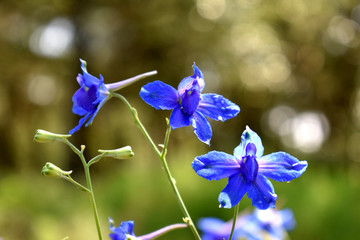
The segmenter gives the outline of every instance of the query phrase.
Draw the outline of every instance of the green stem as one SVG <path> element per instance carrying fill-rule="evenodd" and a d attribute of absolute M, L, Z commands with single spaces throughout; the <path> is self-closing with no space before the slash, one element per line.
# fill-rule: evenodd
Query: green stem
<path fill-rule="evenodd" d="M 87 188 L 93 208 L 94 216 L 96 224 L 99 240 L 102 240 L 102 236 L 101 231 L 96 203 L 94 195 L 91 180 L 90 173 L 89 169 L 90 165 L 89 163 L 88 165 L 83 154 L 85 147 L 84 145 L 81 146 L 81 150 L 80 150 L 74 146 L 71 142 L 66 139 L 62 140 L 79 156 L 83 165 L 86 178 L 87 186 Z"/>
<path fill-rule="evenodd" d="M 79 189 L 85 192 L 89 192 L 88 193 L 90 192 L 89 189 L 88 189 L 79 183 L 77 182 L 73 179 L 72 179 L 70 175 L 69 176 L 65 176 L 62 178 L 73 184 Z"/>
<path fill-rule="evenodd" d="M 179 204 L 184 216 L 184 220 L 191 230 L 196 240 L 201 240 L 200 236 L 189 214 L 176 185 L 176 182 L 171 173 L 167 163 L 166 158 L 167 147 L 171 130 L 168 120 L 167 121 L 167 130 L 164 142 L 163 150 L 160 152 L 156 145 L 148 133 L 138 117 L 136 109 L 132 107 L 125 97 L 117 93 L 111 92 L 111 96 L 117 97 L 124 102 L 131 112 L 134 118 L 136 123 L 139 127 L 141 131 L 144 135 L 160 159 L 163 165 L 166 175 L 171 186 L 177 198 Z"/>
<path fill-rule="evenodd" d="M 237 217 L 239 209 L 239 204 L 237 204 L 234 209 L 234 214 L 232 227 L 231 232 L 229 238 L 229 240 L 231 240 L 235 229 Z"/>

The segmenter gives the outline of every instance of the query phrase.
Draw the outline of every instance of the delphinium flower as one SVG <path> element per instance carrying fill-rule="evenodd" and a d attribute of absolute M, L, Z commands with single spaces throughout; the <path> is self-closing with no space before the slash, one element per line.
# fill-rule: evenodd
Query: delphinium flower
<path fill-rule="evenodd" d="M 202 231 L 201 240 L 218 240 L 229 239 L 232 226 L 233 222 L 232 220 L 226 222 L 220 219 L 212 217 L 203 218 L 199 219 L 198 224 L 198 228 Z M 232 237 L 232 240 L 240 239 L 257 240 L 261 239 L 259 233 L 259 228 L 254 227 L 250 226 L 246 228 L 243 227 L 247 222 L 251 215 L 247 214 L 248 215 L 243 215 L 238 217 L 235 228 L 234 233 Z"/>
<path fill-rule="evenodd" d="M 78 74 L 77 79 L 80 87 L 75 93 L 72 98 L 73 104 L 72 112 L 76 114 L 82 116 L 83 116 L 76 127 L 69 131 L 70 135 L 74 133 L 80 129 L 82 125 L 86 123 L 85 127 L 91 125 L 95 117 L 100 109 L 104 104 L 110 97 L 110 91 L 116 91 L 131 84 L 136 81 L 142 78 L 156 74 L 156 71 L 146 73 L 121 81 L 109 84 L 105 84 L 101 74 L 99 79 L 88 73 L 86 66 L 86 62 L 80 58 L 81 64 L 81 68 L 84 74 Z"/>
<path fill-rule="evenodd" d="M 170 231 L 181 228 L 186 228 L 187 226 L 188 225 L 182 223 L 174 224 L 165 227 L 151 233 L 137 237 L 134 233 L 133 230 L 134 225 L 134 221 L 126 221 L 121 223 L 119 227 L 114 227 L 112 218 L 109 218 L 109 222 L 110 226 L 109 229 L 113 232 L 109 234 L 110 239 L 112 240 L 147 240 L 154 239 Z"/>
<path fill-rule="evenodd" d="M 249 223 L 254 224 L 260 228 L 263 236 L 265 236 L 264 239 L 277 240 L 281 240 L 286 238 L 287 232 L 292 230 L 295 228 L 296 222 L 294 218 L 293 213 L 290 209 L 286 209 L 278 210 L 268 208 L 270 209 L 262 210 L 256 209 L 252 215 L 249 219 Z"/>
<path fill-rule="evenodd" d="M 238 239 L 257 240 L 281 240 L 286 239 L 286 233 L 294 228 L 296 223 L 291 210 L 289 209 L 278 210 L 274 209 L 260 210 L 256 209 L 253 213 L 241 214 L 237 220 L 232 240 Z M 232 220 L 226 222 L 220 219 L 211 217 L 207 218 L 203 218 L 198 221 L 198 226 L 202 233 L 202 240 L 219 240 L 228 239 L 229 237 L 233 222 Z"/>
<path fill-rule="evenodd" d="M 202 72 L 200 70 L 194 63 L 193 68 L 194 72 L 194 76 L 185 77 L 180 83 L 177 90 L 171 86 L 159 81 L 154 81 L 143 86 L 140 92 L 140 97 L 148 104 L 157 109 L 168 110 L 172 110 L 170 118 L 170 126 L 174 129 L 191 125 L 194 127 L 194 132 L 201 141 L 209 145 L 212 134 L 212 130 L 209 122 L 206 117 L 216 120 L 225 121 L 236 116 L 239 112 L 240 108 L 229 100 L 220 95 L 211 93 L 205 94 L 201 94 L 204 88 L 205 84 Z"/>
<path fill-rule="evenodd" d="M 259 136 L 247 126 L 241 137 L 241 142 L 239 146 L 235 148 L 233 155 L 217 151 L 212 151 L 204 155 L 196 157 L 192 164 L 193 168 L 198 175 L 208 180 L 219 180 L 224 178 L 228 178 L 228 182 L 226 186 L 222 191 L 219 196 L 220 207 L 231 208 L 240 202 L 245 193 L 252 201 L 253 206 L 262 209 L 266 209 L 270 207 L 275 207 L 275 202 L 277 198 L 272 184 L 268 178 L 282 182 L 288 182 L 295 178 L 301 176 L 306 169 L 308 164 L 307 161 L 301 161 L 287 153 L 283 152 L 276 152 L 263 156 L 264 148 Z"/>

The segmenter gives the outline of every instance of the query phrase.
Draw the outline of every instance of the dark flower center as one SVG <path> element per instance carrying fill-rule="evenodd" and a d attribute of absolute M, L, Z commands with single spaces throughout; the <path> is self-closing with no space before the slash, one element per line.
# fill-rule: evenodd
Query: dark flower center
<path fill-rule="evenodd" d="M 191 115 L 195 112 L 197 108 L 200 103 L 201 99 L 200 94 L 200 88 L 197 81 L 194 81 L 193 84 L 190 89 L 185 90 L 185 91 L 181 97 L 181 105 L 183 112 L 189 115 Z"/>
<path fill-rule="evenodd" d="M 256 148 L 255 144 L 251 143 L 248 143 L 246 147 L 246 152 L 245 156 L 242 157 L 240 164 L 240 172 L 247 182 L 254 182 L 256 179 L 258 172 L 258 167 L 259 169 L 258 163 L 256 157 Z"/>

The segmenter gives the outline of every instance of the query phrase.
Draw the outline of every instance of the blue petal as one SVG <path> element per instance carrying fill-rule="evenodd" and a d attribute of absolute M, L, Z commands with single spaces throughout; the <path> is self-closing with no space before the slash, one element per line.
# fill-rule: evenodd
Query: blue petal
<path fill-rule="evenodd" d="M 91 125 L 95 117 L 98 113 L 100 109 L 104 104 L 107 100 L 107 98 L 104 98 L 98 105 L 96 109 L 89 120 L 86 124 L 85 126 L 87 127 Z"/>
<path fill-rule="evenodd" d="M 123 233 L 116 234 L 112 233 L 110 233 L 109 236 L 111 240 L 126 240 L 127 238 L 125 234 Z"/>
<path fill-rule="evenodd" d="M 80 129 L 83 124 L 89 119 L 92 113 L 90 112 L 88 113 L 84 116 L 84 117 L 80 119 L 78 125 L 71 130 L 69 132 L 70 136 L 71 135 Z"/>
<path fill-rule="evenodd" d="M 197 136 L 199 140 L 209 145 L 210 145 L 210 141 L 212 136 L 212 131 L 211 126 L 209 122 L 204 115 L 203 115 L 199 112 L 196 111 L 190 118 L 191 124 L 194 128 L 194 132 Z"/>
<path fill-rule="evenodd" d="M 296 158 L 287 153 L 283 152 L 276 152 L 262 157 L 258 159 L 259 167 L 259 172 L 263 175 L 276 181 L 284 182 L 285 181 L 290 181 L 295 178 L 301 176 L 306 169 L 308 165 L 307 161 L 300 161 Z"/>
<path fill-rule="evenodd" d="M 247 126 L 246 125 L 246 130 L 242 133 L 240 145 L 235 148 L 234 151 L 234 156 L 235 156 L 239 159 L 240 159 L 245 156 L 246 156 L 246 147 L 248 143 L 252 143 L 255 144 L 256 148 L 256 157 L 260 158 L 263 154 L 264 150 L 261 139 L 258 135 Z"/>
<path fill-rule="evenodd" d="M 246 181 L 242 176 L 241 174 L 235 174 L 231 176 L 230 175 L 227 185 L 220 194 L 218 199 L 220 203 L 220 206 L 224 208 L 231 208 L 240 202 L 240 201 L 246 192 L 249 186 L 249 185 Z"/>
<path fill-rule="evenodd" d="M 194 75 L 192 76 L 186 77 L 179 83 L 178 88 L 179 95 L 183 95 L 185 91 L 190 89 L 193 85 L 195 81 L 197 83 L 199 87 L 199 90 L 201 93 L 204 88 L 205 84 L 202 73 L 200 70 L 194 63 L 193 67 L 194 71 Z"/>
<path fill-rule="evenodd" d="M 200 176 L 208 180 L 219 180 L 223 178 L 227 178 L 236 173 L 240 171 L 240 165 L 237 159 L 233 156 L 229 154 L 222 152 L 212 151 L 206 154 L 196 157 L 192 164 L 194 171 Z"/>
<path fill-rule="evenodd" d="M 211 239 L 210 236 L 214 237 L 212 239 L 216 238 L 221 239 L 221 237 L 225 237 L 229 235 L 231 229 L 231 225 L 230 228 L 227 223 L 222 220 L 215 218 L 210 217 L 208 218 L 201 218 L 198 222 L 198 227 L 204 234 L 209 235 L 207 239 Z"/>
<path fill-rule="evenodd" d="M 134 221 L 124 221 L 126 222 L 122 222 L 120 226 L 120 227 L 125 233 L 129 234 L 134 235 L 133 231 Z"/>
<path fill-rule="evenodd" d="M 177 106 L 179 105 L 178 98 L 179 100 L 179 96 L 176 89 L 171 86 L 164 83 L 160 81 L 155 81 L 150 83 L 149 83 L 142 87 L 140 92 L 140 96 L 146 103 L 150 105 L 156 109 L 169 110 L 173 109 Z"/>
<path fill-rule="evenodd" d="M 185 127 L 190 125 L 190 118 L 188 114 L 183 113 L 180 106 L 177 106 L 172 112 L 170 118 L 170 126 L 174 129 L 182 127 Z"/>
<path fill-rule="evenodd" d="M 196 66 L 195 61 L 193 65 L 194 75 L 192 77 L 196 79 L 197 79 L 198 83 L 200 87 L 200 91 L 201 93 L 205 86 L 205 83 L 202 71 Z"/>
<path fill-rule="evenodd" d="M 81 63 L 81 68 L 83 72 L 83 74 L 82 83 L 89 87 L 89 86 L 94 85 L 98 85 L 102 83 L 104 79 L 100 80 L 92 75 L 88 73 L 86 66 L 86 62 L 84 60 L 80 59 Z M 79 80 L 78 81 L 80 84 Z"/>
<path fill-rule="evenodd" d="M 94 85 L 86 89 L 84 88 L 86 87 L 82 87 L 76 91 L 72 98 L 73 104 L 73 113 L 80 115 L 84 115 L 84 111 L 79 111 L 79 107 L 88 112 L 94 111 L 96 107 L 96 105 L 92 103 L 97 100 L 97 87 Z"/>
<path fill-rule="evenodd" d="M 294 229 L 296 225 L 296 223 L 292 210 L 288 209 L 283 209 L 279 211 L 280 217 L 281 215 L 282 227 L 287 231 L 289 231 Z"/>
<path fill-rule="evenodd" d="M 270 207 L 274 208 L 275 206 L 275 202 L 277 198 L 277 196 L 274 192 L 274 190 L 273 186 L 269 180 L 265 177 L 259 174 L 257 175 L 256 181 L 251 184 L 250 185 L 247 191 L 247 195 L 252 201 L 252 205 L 258 208 L 259 209 L 266 209 Z"/>
<path fill-rule="evenodd" d="M 236 116 L 240 111 L 240 107 L 229 100 L 220 95 L 216 94 L 202 94 L 201 97 L 201 101 L 199 106 L 198 109 L 201 113 L 210 118 L 214 120 L 226 121 L 227 120 Z"/>

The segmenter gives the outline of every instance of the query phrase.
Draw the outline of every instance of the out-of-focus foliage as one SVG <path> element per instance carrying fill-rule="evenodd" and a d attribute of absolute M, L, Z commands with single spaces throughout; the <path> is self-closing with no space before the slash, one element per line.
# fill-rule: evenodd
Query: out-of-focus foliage
<path fill-rule="evenodd" d="M 78 87 L 76 77 L 80 70 L 79 57 L 87 61 L 89 72 L 96 76 L 102 74 L 107 84 L 155 69 L 159 72 L 156 77 L 144 80 L 120 91 L 137 109 L 142 120 L 158 143 L 163 142 L 167 111 L 156 111 L 141 101 L 138 92 L 146 82 L 158 79 L 175 87 L 183 77 L 191 75 L 193 61 L 203 71 L 206 83 L 204 91 L 219 93 L 239 105 L 242 110 L 237 117 L 221 124 L 212 121 L 213 135 L 210 148 L 198 141 L 190 128 L 173 130 L 170 142 L 168 160 L 194 220 L 209 215 L 229 220 L 233 212 L 217 208 L 217 193 L 226 185 L 225 181 L 211 184 L 196 176 L 190 165 L 195 156 L 214 150 L 229 152 L 239 144 L 242 132 L 247 124 L 262 136 L 267 153 L 284 150 L 299 158 L 308 160 L 309 166 L 303 177 L 289 184 L 275 186 L 284 206 L 292 208 L 298 223 L 296 230 L 290 234 L 293 239 L 356 239 L 359 209 L 356 199 L 359 199 L 360 125 L 360 6 L 356 0 L 271 0 L 235 0 L 149 1 L 129 0 L 117 1 L 25 0 L 19 1 L 1 0 L 0 8 L 0 235 L 7 239 L 41 240 L 62 238 L 68 235 L 72 239 L 97 239 L 87 196 L 64 182 L 44 178 L 39 174 L 42 167 L 48 160 L 64 169 L 81 173 L 81 163 L 67 147 L 58 143 L 41 145 L 31 142 L 37 128 L 65 134 L 76 125 L 79 118 L 71 113 L 72 95 Z M 111 216 L 116 222 L 132 219 L 136 222 L 135 233 L 142 234 L 181 220 L 181 213 L 173 196 L 158 161 L 133 122 L 128 109 L 119 101 L 112 99 L 101 110 L 90 128 L 83 128 L 71 138 L 75 145 L 85 144 L 88 157 L 94 156 L 99 148 L 110 149 L 131 145 L 136 157 L 125 162 L 106 160 L 94 166 L 95 192 L 98 196 L 103 228 L 107 231 L 107 216 Z M 189 230 L 178 230 L 162 239 L 191 238 Z M 240 204 L 244 209 L 251 204 L 245 200 Z M 81 182 L 83 176 L 79 173 L 76 177 Z"/>

